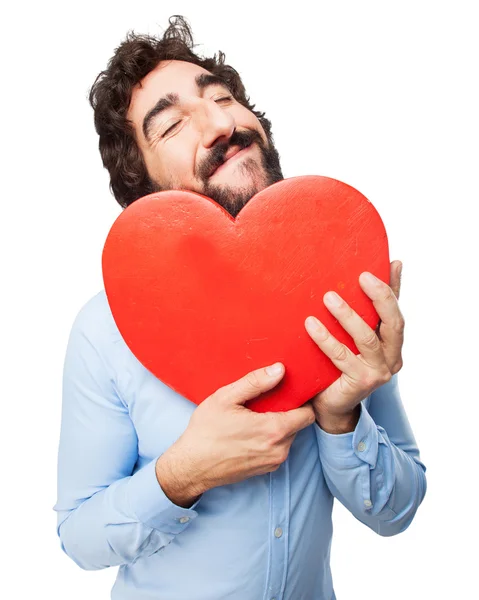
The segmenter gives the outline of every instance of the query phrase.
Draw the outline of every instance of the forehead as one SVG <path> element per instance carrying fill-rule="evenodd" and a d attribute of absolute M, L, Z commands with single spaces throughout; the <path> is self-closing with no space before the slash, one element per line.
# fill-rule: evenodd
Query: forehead
<path fill-rule="evenodd" d="M 176 93 L 180 95 L 195 94 L 196 92 L 195 77 L 200 74 L 207 74 L 210 72 L 197 65 L 188 62 L 175 60 L 162 61 L 135 86 L 133 90 L 127 117 L 137 125 L 157 101 L 161 97 L 169 93 Z"/>

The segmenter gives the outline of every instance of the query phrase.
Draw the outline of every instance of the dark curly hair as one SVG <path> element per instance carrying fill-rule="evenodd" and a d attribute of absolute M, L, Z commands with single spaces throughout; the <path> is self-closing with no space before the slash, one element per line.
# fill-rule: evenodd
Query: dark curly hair
<path fill-rule="evenodd" d="M 137 145 L 132 124 L 127 118 L 133 88 L 138 83 L 163 60 L 182 60 L 200 66 L 223 79 L 237 101 L 250 110 L 259 120 L 268 138 L 272 140 L 271 125 L 264 112 L 255 111 L 237 71 L 225 63 L 225 54 L 220 51 L 211 58 L 201 57 L 193 52 L 194 45 L 191 29 L 185 18 L 179 15 L 174 15 L 169 18 L 169 25 L 160 40 L 152 36 L 136 34 L 132 31 L 128 32 L 126 38 L 115 51 L 105 70 L 98 75 L 89 93 L 89 100 L 94 110 L 94 119 L 96 131 L 99 135 L 99 147 L 104 167 L 110 172 L 110 189 L 120 205 L 125 208 L 137 199 L 159 189 L 149 176 L 140 150 Z"/>

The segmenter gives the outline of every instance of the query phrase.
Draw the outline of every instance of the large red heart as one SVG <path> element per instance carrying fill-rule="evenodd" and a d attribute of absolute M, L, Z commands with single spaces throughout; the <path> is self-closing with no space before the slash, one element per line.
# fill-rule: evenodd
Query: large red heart
<path fill-rule="evenodd" d="M 210 198 L 186 191 L 170 191 L 151 194 L 133 203 L 115 221 L 106 240 L 102 260 L 105 291 L 116 323 L 127 345 L 142 364 L 162 381 L 187 398 L 198 404 L 220 387 L 234 381 L 254 369 L 280 361 L 286 366 L 285 378 L 274 390 L 249 403 L 248 407 L 259 412 L 286 410 L 299 406 L 339 377 L 340 372 L 311 339 L 303 326 L 307 315 L 316 315 L 337 338 L 357 354 L 355 343 L 323 305 L 323 294 L 329 290 L 336 290 L 373 329 L 377 326 L 379 318 L 371 302 L 358 284 L 359 274 L 367 269 L 389 284 L 389 259 L 387 237 L 381 218 L 371 203 L 355 189 L 334 179 L 316 176 L 303 176 L 281 181 L 263 190 L 251 199 L 235 219 Z"/>

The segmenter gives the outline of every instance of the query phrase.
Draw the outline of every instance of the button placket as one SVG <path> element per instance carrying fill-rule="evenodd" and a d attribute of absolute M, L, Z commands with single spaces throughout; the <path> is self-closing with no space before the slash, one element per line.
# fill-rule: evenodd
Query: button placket
<path fill-rule="evenodd" d="M 287 536 L 289 524 L 289 506 L 290 502 L 289 495 L 290 494 L 289 487 L 290 486 L 288 465 L 286 460 L 277 471 L 270 473 L 270 489 L 271 493 L 270 500 L 270 525 L 269 534 L 270 538 L 269 542 L 270 548 L 270 568 L 267 578 L 267 584 L 265 590 L 264 600 L 282 600 L 284 584 L 287 570 L 288 556 L 288 551 Z"/>

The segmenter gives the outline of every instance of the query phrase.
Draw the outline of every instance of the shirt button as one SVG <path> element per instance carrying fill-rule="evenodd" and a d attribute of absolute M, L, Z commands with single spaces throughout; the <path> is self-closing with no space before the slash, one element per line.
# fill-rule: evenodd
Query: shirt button
<path fill-rule="evenodd" d="M 280 538 L 282 536 L 283 532 L 282 528 L 278 527 L 277 527 L 274 532 L 274 534 L 276 538 Z"/>
<path fill-rule="evenodd" d="M 357 448 L 359 452 L 361 452 L 365 451 L 366 447 L 366 444 L 362 441 L 358 444 Z"/>
<path fill-rule="evenodd" d="M 185 524 L 185 523 L 189 522 L 190 518 L 185 516 L 179 519 L 179 521 L 181 524 Z"/>
<path fill-rule="evenodd" d="M 371 508 L 372 504 L 371 500 L 367 499 L 365 500 L 364 501 L 364 505 L 369 508 L 370 506 Z"/>

